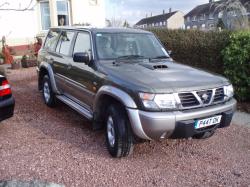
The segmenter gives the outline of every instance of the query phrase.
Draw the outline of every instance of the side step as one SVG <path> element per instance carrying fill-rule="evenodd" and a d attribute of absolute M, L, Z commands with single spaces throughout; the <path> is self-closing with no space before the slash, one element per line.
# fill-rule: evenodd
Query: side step
<path fill-rule="evenodd" d="M 88 119 L 91 120 L 93 119 L 93 114 L 88 110 L 72 100 L 65 96 L 59 95 L 55 96 L 61 101 L 76 111 Z"/>

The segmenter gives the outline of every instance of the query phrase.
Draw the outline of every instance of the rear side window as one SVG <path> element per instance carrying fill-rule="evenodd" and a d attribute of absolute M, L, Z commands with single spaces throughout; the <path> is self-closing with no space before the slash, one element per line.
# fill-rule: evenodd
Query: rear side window
<path fill-rule="evenodd" d="M 83 32 L 79 32 L 81 33 L 78 33 L 75 44 L 74 49 L 74 53 L 78 53 L 78 52 L 82 53 L 84 52 L 89 53 L 90 56 L 91 54 L 90 55 L 91 51 L 91 42 L 89 33 L 85 32 L 87 33 Z"/>
<path fill-rule="evenodd" d="M 44 47 L 46 50 L 54 51 L 56 45 L 60 34 L 60 31 L 58 30 L 50 30 L 48 34 L 45 42 Z"/>
<path fill-rule="evenodd" d="M 59 41 L 57 46 L 56 51 L 57 52 L 64 55 L 68 56 L 70 52 L 71 45 L 74 37 L 74 32 L 70 31 L 62 31 Z"/>

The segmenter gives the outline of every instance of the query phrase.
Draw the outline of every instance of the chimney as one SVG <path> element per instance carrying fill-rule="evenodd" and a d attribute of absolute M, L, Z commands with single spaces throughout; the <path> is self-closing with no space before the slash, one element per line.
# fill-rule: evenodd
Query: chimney
<path fill-rule="evenodd" d="M 173 12 L 172 11 L 172 8 L 169 8 L 169 13 Z"/>
<path fill-rule="evenodd" d="M 151 18 L 153 15 L 151 11 L 151 13 Z"/>
<path fill-rule="evenodd" d="M 165 10 L 163 8 L 163 14 L 165 14 Z"/>

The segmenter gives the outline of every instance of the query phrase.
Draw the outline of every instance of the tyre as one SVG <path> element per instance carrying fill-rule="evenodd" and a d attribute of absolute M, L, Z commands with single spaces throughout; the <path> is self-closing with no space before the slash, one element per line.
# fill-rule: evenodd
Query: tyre
<path fill-rule="evenodd" d="M 44 101 L 46 105 L 50 107 L 54 107 L 55 105 L 55 94 L 53 92 L 51 85 L 50 80 L 48 75 L 45 75 L 43 78 L 42 90 L 43 96 Z"/>
<path fill-rule="evenodd" d="M 131 129 L 130 122 L 129 122 L 125 108 L 121 105 L 116 103 L 117 104 L 111 104 L 108 108 L 105 121 L 106 123 L 106 142 L 108 150 L 112 157 L 119 158 L 127 156 L 131 154 L 132 154 L 134 145 L 133 142 L 133 135 Z"/>
<path fill-rule="evenodd" d="M 215 132 L 215 130 L 211 130 L 213 131 L 204 132 L 199 134 L 194 135 L 194 137 L 192 138 L 199 139 L 205 139 L 209 138 L 213 136 Z"/>

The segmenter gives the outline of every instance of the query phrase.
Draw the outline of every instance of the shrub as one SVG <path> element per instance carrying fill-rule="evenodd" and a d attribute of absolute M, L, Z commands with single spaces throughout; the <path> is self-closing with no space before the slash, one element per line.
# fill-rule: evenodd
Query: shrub
<path fill-rule="evenodd" d="M 242 101 L 246 100 L 250 100 L 250 31 L 240 31 L 242 32 L 237 32 L 232 34 L 230 38 L 230 42 L 228 46 L 224 49 L 222 53 L 223 55 L 224 65 L 225 70 L 224 72 L 225 76 L 229 78 L 233 84 L 234 85 L 237 98 Z"/>
<path fill-rule="evenodd" d="M 155 29 L 149 30 L 156 34 L 159 38 L 165 47 L 173 52 L 171 56 L 178 62 L 199 68 L 221 74 L 224 72 L 223 61 L 221 51 L 228 45 L 230 37 L 230 31 L 225 31 L 221 32 L 217 31 L 211 31 L 207 32 L 195 30 L 169 30 L 162 28 L 164 29 Z"/>

